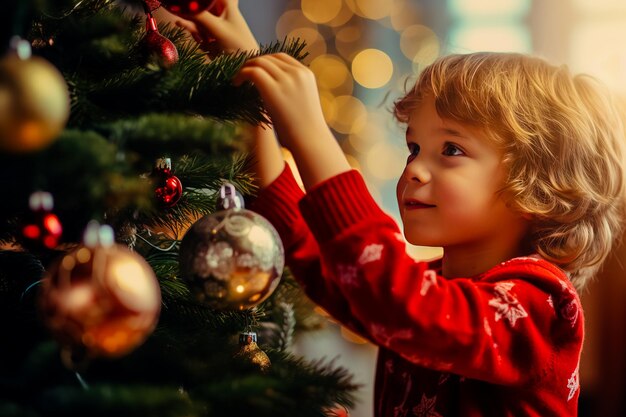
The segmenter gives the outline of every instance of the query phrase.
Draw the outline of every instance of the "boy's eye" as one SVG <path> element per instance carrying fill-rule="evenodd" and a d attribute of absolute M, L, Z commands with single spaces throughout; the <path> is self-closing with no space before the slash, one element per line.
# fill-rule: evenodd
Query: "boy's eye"
<path fill-rule="evenodd" d="M 443 150 L 442 154 L 446 156 L 455 156 L 464 155 L 464 154 L 463 150 L 456 145 L 452 143 L 446 143 Z"/>
<path fill-rule="evenodd" d="M 418 144 L 414 143 L 408 143 L 409 155 L 407 159 L 407 163 L 411 162 L 418 155 L 420 151 L 420 147 Z"/>

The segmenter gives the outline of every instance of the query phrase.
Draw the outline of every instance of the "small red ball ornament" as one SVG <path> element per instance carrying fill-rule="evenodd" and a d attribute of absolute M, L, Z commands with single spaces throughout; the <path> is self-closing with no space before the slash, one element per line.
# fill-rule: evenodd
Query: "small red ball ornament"
<path fill-rule="evenodd" d="M 157 161 L 153 175 L 155 179 L 155 198 L 159 203 L 168 207 L 174 206 L 181 198 L 183 190 L 181 180 L 172 174 L 171 163 L 170 158 L 162 158 Z"/>
<path fill-rule="evenodd" d="M 155 63 L 163 68 L 168 69 L 175 65 L 179 61 L 179 56 L 177 48 L 170 40 L 159 33 L 156 21 L 150 13 L 147 13 L 146 18 L 146 34 L 143 39 L 142 42 L 148 63 Z"/>
<path fill-rule="evenodd" d="M 162 0 L 160 4 L 172 13 L 182 17 L 187 17 L 195 15 L 207 10 L 211 13 L 218 16 L 222 14 L 224 6 L 221 0 Z"/>
<path fill-rule="evenodd" d="M 53 249 L 57 246 L 62 235 L 62 226 L 57 216 L 52 212 L 53 204 L 53 199 L 50 193 L 41 191 L 37 191 L 30 196 L 29 205 L 31 211 L 30 218 L 25 221 L 22 227 L 22 234 L 24 241 L 24 245 L 29 249 L 41 250 L 42 249 Z"/>

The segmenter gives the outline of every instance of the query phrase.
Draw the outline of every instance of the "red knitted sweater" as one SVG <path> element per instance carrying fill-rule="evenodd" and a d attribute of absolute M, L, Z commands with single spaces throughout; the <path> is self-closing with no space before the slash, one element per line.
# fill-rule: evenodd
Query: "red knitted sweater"
<path fill-rule="evenodd" d="M 285 246 L 287 264 L 310 298 L 338 320 L 379 347 L 375 389 L 375 409 L 377 417 L 420 416 L 576 416 L 579 391 L 578 368 L 583 338 L 583 315 L 578 296 L 564 272 L 549 262 L 534 257 L 514 258 L 474 277 L 443 278 L 439 272 L 439 262 L 418 262 L 406 254 L 404 240 L 394 220 L 381 211 L 370 195 L 359 173 L 351 171 L 327 180 L 304 195 L 296 183 L 290 170 L 286 168 L 279 178 L 260 194 L 252 208 L 267 218 L 277 229 Z"/>

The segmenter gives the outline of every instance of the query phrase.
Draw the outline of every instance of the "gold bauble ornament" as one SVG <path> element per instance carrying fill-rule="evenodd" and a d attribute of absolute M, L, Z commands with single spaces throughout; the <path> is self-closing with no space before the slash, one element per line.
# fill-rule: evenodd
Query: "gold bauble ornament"
<path fill-rule="evenodd" d="M 221 188 L 225 210 L 204 216 L 194 223 L 183 237 L 180 248 L 180 269 L 182 277 L 198 300 L 215 309 L 222 310 L 242 310 L 254 307 L 269 297 L 279 284 L 284 265 L 284 250 L 279 235 L 273 226 L 262 216 L 244 208 L 232 185 Z M 228 196 L 226 190 L 230 190 Z"/>
<path fill-rule="evenodd" d="M 271 361 L 265 352 L 261 350 L 257 343 L 257 334 L 254 332 L 242 332 L 239 336 L 239 342 L 240 350 L 235 355 L 235 357 L 243 358 L 253 364 L 259 367 L 262 372 L 267 372 L 271 367 Z"/>
<path fill-rule="evenodd" d="M 0 150 L 17 153 L 34 151 L 42 149 L 54 140 L 63 129 L 68 119 L 70 110 L 70 102 L 68 88 L 64 78 L 56 67 L 43 58 L 35 56 L 30 56 L 30 45 L 25 41 L 18 41 L 19 45 L 0 59 Z"/>
<path fill-rule="evenodd" d="M 39 298 L 39 306 L 45 323 L 64 350 L 66 365 L 72 368 L 74 357 L 119 357 L 128 353 L 142 343 L 152 332 L 156 325 L 161 305 L 161 295 L 158 282 L 152 269 L 144 259 L 124 246 L 113 243 L 113 238 L 94 242 L 86 239 L 85 243 L 63 256 L 50 267 L 42 283 Z"/>

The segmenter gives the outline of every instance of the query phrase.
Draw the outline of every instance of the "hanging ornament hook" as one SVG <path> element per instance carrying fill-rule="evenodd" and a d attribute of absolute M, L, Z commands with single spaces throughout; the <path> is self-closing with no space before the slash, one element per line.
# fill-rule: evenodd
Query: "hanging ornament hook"
<path fill-rule="evenodd" d="M 241 196 L 237 193 L 236 189 L 231 183 L 226 183 L 221 186 L 220 191 L 220 202 L 224 210 L 233 209 L 240 209 L 244 207 L 244 205 Z"/>

